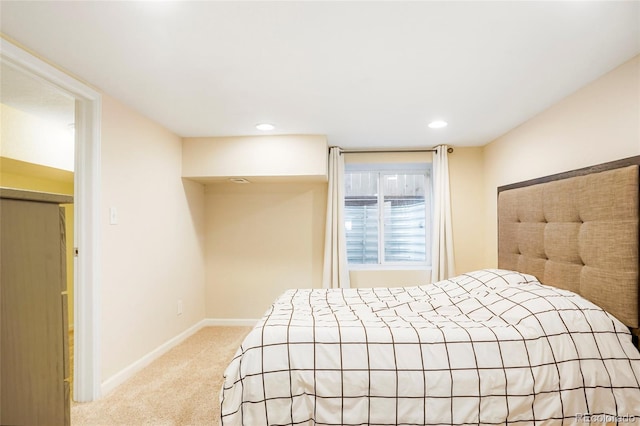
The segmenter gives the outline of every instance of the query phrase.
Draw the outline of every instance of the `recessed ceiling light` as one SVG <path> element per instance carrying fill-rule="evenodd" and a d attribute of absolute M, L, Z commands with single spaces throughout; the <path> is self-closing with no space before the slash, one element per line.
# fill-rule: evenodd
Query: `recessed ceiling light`
<path fill-rule="evenodd" d="M 263 131 L 269 131 L 275 129 L 275 127 L 273 124 L 267 123 L 261 123 L 257 125 L 256 124 L 256 129 Z"/>
<path fill-rule="evenodd" d="M 428 127 L 433 129 L 437 129 L 446 127 L 449 124 L 445 121 L 441 120 L 435 120 L 428 124 Z"/>

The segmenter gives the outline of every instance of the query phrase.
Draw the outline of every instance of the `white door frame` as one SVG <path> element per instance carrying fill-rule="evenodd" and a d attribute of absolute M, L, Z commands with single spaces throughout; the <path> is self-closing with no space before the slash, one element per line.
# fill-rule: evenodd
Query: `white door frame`
<path fill-rule="evenodd" d="M 87 402 L 100 398 L 101 387 L 100 366 L 100 313 L 101 309 L 100 274 L 100 179 L 101 94 L 97 91 L 7 40 L 0 37 L 0 60 L 36 78 L 56 87 L 74 97 L 76 101 L 75 136 L 74 213 L 75 217 L 74 228 L 75 239 L 74 245 L 78 250 L 78 255 L 75 259 L 74 302 L 74 401 Z"/>

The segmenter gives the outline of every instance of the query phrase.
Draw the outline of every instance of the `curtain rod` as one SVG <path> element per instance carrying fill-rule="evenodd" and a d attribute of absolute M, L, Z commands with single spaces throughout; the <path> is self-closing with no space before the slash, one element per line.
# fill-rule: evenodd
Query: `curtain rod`
<path fill-rule="evenodd" d="M 339 147 L 341 153 L 397 153 L 428 152 L 436 152 L 436 150 L 432 148 L 426 149 L 401 149 L 397 150 L 383 149 L 357 150 L 346 150 Z M 448 147 L 447 152 L 451 153 L 455 150 L 451 147 Z"/>

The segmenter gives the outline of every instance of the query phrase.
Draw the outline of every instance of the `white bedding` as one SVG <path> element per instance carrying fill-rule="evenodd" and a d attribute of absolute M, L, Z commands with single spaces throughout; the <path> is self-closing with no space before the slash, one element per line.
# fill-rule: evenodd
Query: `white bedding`
<path fill-rule="evenodd" d="M 429 285 L 399 288 L 349 289 L 292 289 L 280 296 L 246 338 L 225 373 L 221 399 L 221 420 L 223 425 L 415 425 L 554 424 L 573 424 L 597 421 L 640 420 L 640 354 L 634 346 L 627 328 L 612 316 L 576 294 L 540 284 L 533 276 L 502 270 L 481 270 Z"/>

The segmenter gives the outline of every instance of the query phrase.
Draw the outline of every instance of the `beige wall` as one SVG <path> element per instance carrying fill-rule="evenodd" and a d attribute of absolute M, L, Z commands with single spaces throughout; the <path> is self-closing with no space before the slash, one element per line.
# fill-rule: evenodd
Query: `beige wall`
<path fill-rule="evenodd" d="M 368 269 L 362 269 L 350 270 L 350 284 L 352 288 L 390 287 L 400 287 L 420 285 L 429 283 L 431 275 L 430 269 L 422 268 L 409 268 L 407 269 L 386 269 L 382 270 Z"/>
<path fill-rule="evenodd" d="M 497 187 L 503 185 L 628 157 L 640 154 L 640 57 L 636 57 L 586 86 L 486 146 L 484 151 L 485 159 L 484 168 L 485 190 L 484 194 L 487 210 L 484 223 L 486 234 L 485 263 L 489 266 L 497 266 Z"/>
<path fill-rule="evenodd" d="M 102 279 L 101 283 L 102 311 L 101 324 L 102 380 L 106 380 L 195 324 L 205 317 L 203 240 L 204 222 L 204 185 L 181 179 L 181 138 L 173 134 L 107 95 L 102 96 L 102 148 L 101 152 L 102 218 Z M 118 225 L 109 225 L 109 209 L 112 205 L 118 209 Z M 181 316 L 177 315 L 177 300 L 183 300 L 184 312 Z"/>
<path fill-rule="evenodd" d="M 321 287 L 327 183 L 259 183 L 245 184 L 219 183 L 206 185 L 206 294 L 207 318 L 256 319 L 262 316 L 277 296 L 289 288 Z"/>
<path fill-rule="evenodd" d="M 325 183 L 290 183 L 261 183 L 243 184 L 217 183 L 207 185 L 205 198 L 206 234 L 206 315 L 211 318 L 226 319 L 255 319 L 261 316 L 277 296 L 289 288 L 321 287 L 323 261 L 327 187 Z M 482 174 L 483 148 L 457 148 L 450 158 L 450 173 L 452 189 L 452 207 L 454 218 L 454 235 L 459 270 L 464 272 L 481 267 L 484 235 L 481 228 L 483 211 Z M 352 287 L 368 287 L 417 285 L 429 282 L 430 276 L 427 270 L 384 270 L 382 271 L 360 270 L 350 272 Z M 372 156 L 348 155 L 348 161 L 363 162 L 368 161 L 387 162 L 391 161 L 422 162 L 431 161 L 431 154 Z"/>
<path fill-rule="evenodd" d="M 182 177 L 197 178 L 204 181 L 226 181 L 230 177 L 246 177 L 255 182 L 255 178 L 282 179 L 290 180 L 294 178 L 307 181 L 327 181 L 327 138 L 322 135 L 264 135 L 258 136 L 192 138 L 183 138 L 183 146 Z"/>
<path fill-rule="evenodd" d="M 485 267 L 483 252 L 485 245 L 484 213 L 485 209 L 484 184 L 484 152 L 483 147 L 456 147 L 449 157 L 450 182 L 455 264 L 455 270 L 457 274 L 473 271 Z"/>

